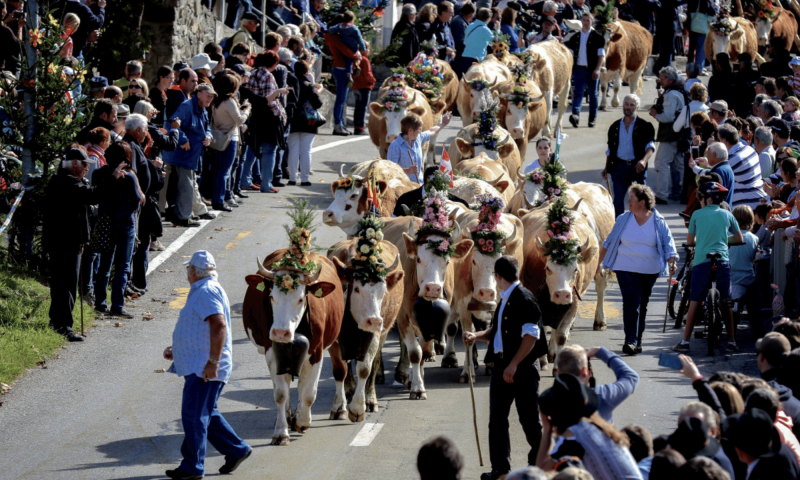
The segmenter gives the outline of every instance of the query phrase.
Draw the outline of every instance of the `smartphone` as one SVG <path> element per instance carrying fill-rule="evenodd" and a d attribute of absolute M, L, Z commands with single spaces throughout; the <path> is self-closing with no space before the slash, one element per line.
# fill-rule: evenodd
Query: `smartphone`
<path fill-rule="evenodd" d="M 658 365 L 676 370 L 681 370 L 683 367 L 682 363 L 677 355 L 666 353 L 662 353 L 660 356 Z"/>
<path fill-rule="evenodd" d="M 699 156 L 699 146 L 692 146 L 691 149 L 692 157 L 693 159 L 697 159 Z"/>

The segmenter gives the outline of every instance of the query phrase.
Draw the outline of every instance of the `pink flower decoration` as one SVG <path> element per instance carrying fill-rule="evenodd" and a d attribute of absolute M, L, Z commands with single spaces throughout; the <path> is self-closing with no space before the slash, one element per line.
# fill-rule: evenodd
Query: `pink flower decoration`
<path fill-rule="evenodd" d="M 485 239 L 481 238 L 477 240 L 480 245 L 484 245 L 485 243 Z"/>
<path fill-rule="evenodd" d="M 548 192 L 551 193 L 555 192 L 554 191 L 554 190 L 551 186 L 549 189 L 548 187 Z"/>
<path fill-rule="evenodd" d="M 554 234 L 552 230 L 548 230 L 547 233 L 550 237 L 554 237 Z"/>
<path fill-rule="evenodd" d="M 561 191 L 560 189 L 555 189 L 554 193 L 557 195 L 560 195 Z"/>
<path fill-rule="evenodd" d="M 450 245 L 449 241 L 445 239 L 439 244 L 438 249 L 438 250 L 443 251 L 447 251 Z"/>
<path fill-rule="evenodd" d="M 493 247 L 488 247 L 487 250 L 490 254 L 491 253 L 494 251 Z"/>
<path fill-rule="evenodd" d="M 490 247 L 492 247 L 494 245 L 494 241 L 490 239 L 489 239 L 486 241 L 486 245 Z"/>
<path fill-rule="evenodd" d="M 563 217 L 562 218 L 562 222 L 569 225 L 570 221 L 569 217 L 565 216 Z"/>

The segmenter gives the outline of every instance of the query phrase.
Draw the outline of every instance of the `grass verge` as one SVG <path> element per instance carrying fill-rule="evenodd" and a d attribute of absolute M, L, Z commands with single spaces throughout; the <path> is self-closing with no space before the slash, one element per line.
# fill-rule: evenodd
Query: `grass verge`
<path fill-rule="evenodd" d="M 65 342 L 64 338 L 49 328 L 50 291 L 42 282 L 42 279 L 26 270 L 5 265 L 0 270 L 0 382 L 10 384 L 28 369 L 40 365 L 53 355 Z M 96 314 L 92 308 L 84 307 L 84 329 L 91 327 Z M 73 314 L 75 331 L 80 332 L 80 306 L 77 302 Z"/>

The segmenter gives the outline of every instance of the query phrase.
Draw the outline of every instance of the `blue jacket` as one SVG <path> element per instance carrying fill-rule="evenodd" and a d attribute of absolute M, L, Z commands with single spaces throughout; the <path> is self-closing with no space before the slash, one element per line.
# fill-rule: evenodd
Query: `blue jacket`
<path fill-rule="evenodd" d="M 657 237 L 658 250 L 661 254 L 659 259 L 660 271 L 659 277 L 668 276 L 668 259 L 675 257 L 677 262 L 679 256 L 675 248 L 674 241 L 664 218 L 655 210 L 653 210 Z M 619 248 L 621 236 L 624 232 L 628 222 L 633 216 L 631 212 L 627 211 L 618 217 L 611 232 L 602 245 L 607 251 L 603 263 L 603 267 L 613 270 Z"/>
<path fill-rule="evenodd" d="M 479 61 L 483 60 L 487 53 L 487 48 L 491 43 L 493 35 L 485 22 L 478 20 L 474 20 L 467 28 L 465 32 L 465 48 L 461 57 L 474 58 Z"/>
<path fill-rule="evenodd" d="M 603 419 L 613 424 L 613 410 L 618 406 L 633 393 L 639 382 L 639 375 L 630 367 L 616 354 L 604 347 L 601 347 L 595 356 L 604 362 L 614 373 L 617 379 L 614 383 L 595 386 L 594 390 L 599 399 L 599 405 L 598 412 Z"/>
<path fill-rule="evenodd" d="M 64 5 L 64 9 L 63 14 L 74 13 L 80 18 L 80 27 L 71 35 L 73 42 L 73 56 L 78 57 L 82 54 L 86 44 L 88 36 L 95 30 L 99 30 L 104 24 L 105 10 L 96 4 L 91 7 L 86 6 L 78 0 L 67 0 Z"/>
<path fill-rule="evenodd" d="M 207 136 L 211 137 L 210 125 L 207 113 L 205 109 L 199 106 L 196 94 L 192 99 L 186 101 L 179 106 L 172 118 L 180 118 L 181 124 L 178 143 L 179 147 L 170 156 L 168 163 L 174 166 L 184 167 L 193 170 L 197 170 L 199 161 L 204 148 L 202 143 Z M 187 151 L 181 148 L 180 145 L 184 145 L 188 140 L 191 149 Z"/>

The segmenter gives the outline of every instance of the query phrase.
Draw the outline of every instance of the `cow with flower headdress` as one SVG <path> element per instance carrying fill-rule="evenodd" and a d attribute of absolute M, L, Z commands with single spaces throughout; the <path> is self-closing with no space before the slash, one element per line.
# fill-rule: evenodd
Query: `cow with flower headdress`
<path fill-rule="evenodd" d="M 377 102 L 370 103 L 369 108 L 368 130 L 373 144 L 378 147 L 381 158 L 386 158 L 389 145 L 401 134 L 401 120 L 409 113 L 415 113 L 421 117 L 423 123 L 422 130 L 426 131 L 435 125 L 434 116 L 441 116 L 446 107 L 446 103 L 442 100 L 436 103 L 435 109 L 431 107 L 424 94 L 408 86 L 404 74 L 395 73 L 385 81 L 379 92 Z M 433 140 L 427 144 L 433 145 Z M 423 152 L 427 147 L 423 145 Z"/>
<path fill-rule="evenodd" d="M 400 72 L 406 75 L 406 80 L 409 86 L 424 93 L 429 100 L 431 107 L 436 110 L 436 101 L 444 100 L 446 107 L 444 111 L 451 111 L 455 105 L 458 93 L 458 79 L 450 64 L 443 60 L 436 58 L 438 52 L 433 42 L 424 42 L 417 56 Z M 434 114 L 434 124 L 438 124 L 441 114 Z M 389 81 L 388 78 L 384 84 Z"/>
<path fill-rule="evenodd" d="M 392 327 L 402 304 L 404 295 L 403 273 L 398 250 L 395 246 L 384 240 L 383 228 L 385 223 L 372 215 L 359 220 L 356 238 L 341 242 L 329 251 L 328 256 L 334 263 L 345 290 L 345 313 L 338 339 L 329 349 L 336 386 L 336 391 L 330 419 L 342 419 L 345 415 L 345 398 L 352 398 L 346 409 L 348 418 L 354 422 L 362 422 L 366 411 L 378 412 L 378 403 L 375 391 L 376 377 L 383 377 L 381 353 L 388 332 Z M 354 373 L 348 370 L 348 364 L 355 360 L 356 365 Z M 354 386 L 351 381 L 356 374 L 357 382 Z"/>
<path fill-rule="evenodd" d="M 765 61 L 758 53 L 758 40 L 755 28 L 751 22 L 743 17 L 731 16 L 731 7 L 729 3 L 722 3 L 710 26 L 709 32 L 706 37 L 704 46 L 706 57 L 710 59 L 715 59 L 718 53 L 727 53 L 732 64 L 737 63 L 740 53 L 748 53 L 759 65 Z"/>
<path fill-rule="evenodd" d="M 492 55 L 488 54 L 481 63 L 475 63 L 464 73 L 460 82 L 457 100 L 458 109 L 465 124 L 470 123 L 468 119 L 476 120 L 480 111 L 480 103 L 484 90 L 499 93 L 507 93 L 510 86 L 508 82 L 513 79 L 509 67 Z"/>
<path fill-rule="evenodd" d="M 493 311 L 497 308 L 499 294 L 494 276 L 494 265 L 497 258 L 502 255 L 512 255 L 522 266 L 524 261 L 522 236 L 524 228 L 522 221 L 514 216 L 502 213 L 505 207 L 503 200 L 498 196 L 482 195 L 477 200 L 477 211 L 470 211 L 458 217 L 457 221 L 464 226 L 460 238 L 473 240 L 474 246 L 469 252 L 455 261 L 454 272 L 457 279 L 453 296 L 453 314 L 447 329 L 447 345 L 442 363 L 442 367 L 457 367 L 458 363 L 455 352 L 454 339 L 459 321 L 463 331 L 475 332 L 475 321 L 479 323 L 478 330 L 483 330 L 491 320 Z M 473 344 L 466 348 L 460 382 L 467 382 L 468 367 L 473 376 L 476 365 L 476 351 Z"/>
<path fill-rule="evenodd" d="M 396 369 L 395 380 L 410 385 L 410 399 L 426 399 L 427 395 L 423 379 L 422 370 L 425 359 L 434 356 L 434 341 L 442 338 L 449 316 L 455 280 L 453 259 L 467 255 L 474 244 L 471 240 L 461 240 L 459 224 L 447 214 L 447 194 L 430 188 L 426 193 L 425 208 L 421 217 L 400 217 L 387 220 L 383 230 L 385 239 L 398 247 L 404 273 L 404 299 L 397 321 L 401 342 L 405 343 L 407 358 L 402 358 Z"/>
<path fill-rule="evenodd" d="M 334 264 L 323 255 L 311 252 L 313 211 L 305 200 L 297 203 L 290 215 L 295 222 L 292 228 L 286 227 L 290 241 L 289 248 L 277 250 L 267 256 L 263 263 L 257 259 L 257 274 L 245 276 L 248 286 L 244 299 L 242 316 L 246 335 L 265 357 L 274 386 L 274 397 L 277 407 L 277 415 L 272 441 L 272 445 L 289 445 L 289 427 L 302 434 L 311 426 L 311 408 L 315 400 L 322 363 L 323 351 L 331 346 L 339 335 L 344 313 L 344 302 L 341 283 Z M 289 390 L 291 381 L 294 376 L 299 377 L 298 389 L 299 399 L 297 409 L 292 413 Z"/>
<path fill-rule="evenodd" d="M 751 0 L 745 1 L 744 12 L 739 12 L 739 16 L 743 16 L 752 22 L 755 27 L 758 45 L 766 46 L 772 36 L 783 38 L 788 50 L 793 43 L 800 48 L 800 39 L 797 34 L 798 30 L 798 25 L 795 14 L 781 7 L 777 0 Z M 797 2 L 790 2 L 795 9 Z"/>
<path fill-rule="evenodd" d="M 535 137 L 548 121 L 547 113 L 549 111 L 542 91 L 537 83 L 531 78 L 532 64 L 511 66 L 512 76 L 510 91 L 500 95 L 499 109 L 501 113 L 501 124 L 507 129 L 514 140 L 520 153 L 520 158 L 524 159 L 526 154 L 529 140 Z"/>

